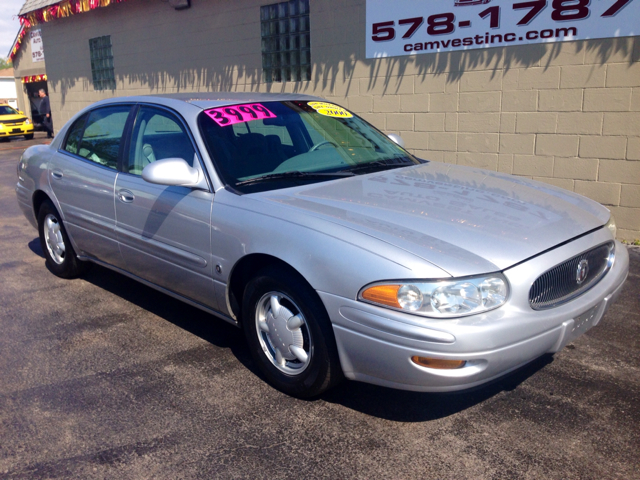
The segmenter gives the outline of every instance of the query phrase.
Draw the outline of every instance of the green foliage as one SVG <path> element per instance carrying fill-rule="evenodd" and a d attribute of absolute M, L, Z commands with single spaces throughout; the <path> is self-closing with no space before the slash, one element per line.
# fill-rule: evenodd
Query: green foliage
<path fill-rule="evenodd" d="M 7 58 L 1 58 L 0 56 L 0 70 L 11 68 L 12 68 L 12 62 Z"/>
<path fill-rule="evenodd" d="M 634 240 L 622 240 L 622 243 L 629 245 L 638 246 L 640 246 L 640 239 L 636 239 Z"/>

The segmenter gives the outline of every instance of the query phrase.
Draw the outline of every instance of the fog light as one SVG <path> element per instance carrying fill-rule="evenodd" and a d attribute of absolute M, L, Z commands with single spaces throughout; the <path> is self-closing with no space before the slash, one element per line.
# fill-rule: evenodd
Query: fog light
<path fill-rule="evenodd" d="M 437 369 L 456 369 L 464 367 L 467 361 L 461 360 L 449 360 L 416 356 L 412 356 L 411 359 L 414 363 L 423 367 Z"/>

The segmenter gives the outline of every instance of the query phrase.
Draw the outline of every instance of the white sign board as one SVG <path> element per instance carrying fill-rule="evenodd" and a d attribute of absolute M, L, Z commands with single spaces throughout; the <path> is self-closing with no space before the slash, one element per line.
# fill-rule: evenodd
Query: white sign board
<path fill-rule="evenodd" d="M 31 44 L 32 62 L 40 62 L 45 60 L 44 55 L 42 38 L 40 29 L 35 30 L 29 32 Z"/>
<path fill-rule="evenodd" d="M 366 57 L 371 58 L 530 44 L 603 38 L 640 35 L 640 0 L 393 0 L 366 0 Z"/>

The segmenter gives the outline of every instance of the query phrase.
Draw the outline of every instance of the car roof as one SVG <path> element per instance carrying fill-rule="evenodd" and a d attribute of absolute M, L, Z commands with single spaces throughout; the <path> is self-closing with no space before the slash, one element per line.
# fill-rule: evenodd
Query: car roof
<path fill-rule="evenodd" d="M 178 103 L 182 102 L 193 105 L 202 109 L 206 109 L 242 103 L 256 103 L 273 101 L 322 100 L 321 98 L 308 95 L 286 93 L 282 94 L 276 93 L 242 92 L 188 92 L 184 93 L 176 93 L 123 97 L 116 97 L 98 102 L 99 104 L 116 103 L 125 101 L 157 103 L 161 105 L 174 106 Z"/>

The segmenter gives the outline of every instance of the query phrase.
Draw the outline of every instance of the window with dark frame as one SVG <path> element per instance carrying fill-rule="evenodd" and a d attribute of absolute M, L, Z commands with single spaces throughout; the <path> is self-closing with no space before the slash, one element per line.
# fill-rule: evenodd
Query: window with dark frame
<path fill-rule="evenodd" d="M 115 90 L 116 86 L 113 63 L 113 56 L 110 36 L 108 35 L 89 39 L 91 66 L 93 83 L 95 90 L 106 90 L 108 89 Z"/>
<path fill-rule="evenodd" d="M 263 77 L 266 82 L 303 81 L 311 80 L 310 46 L 309 0 L 292 0 L 261 7 L 261 22 L 262 56 Z"/>

